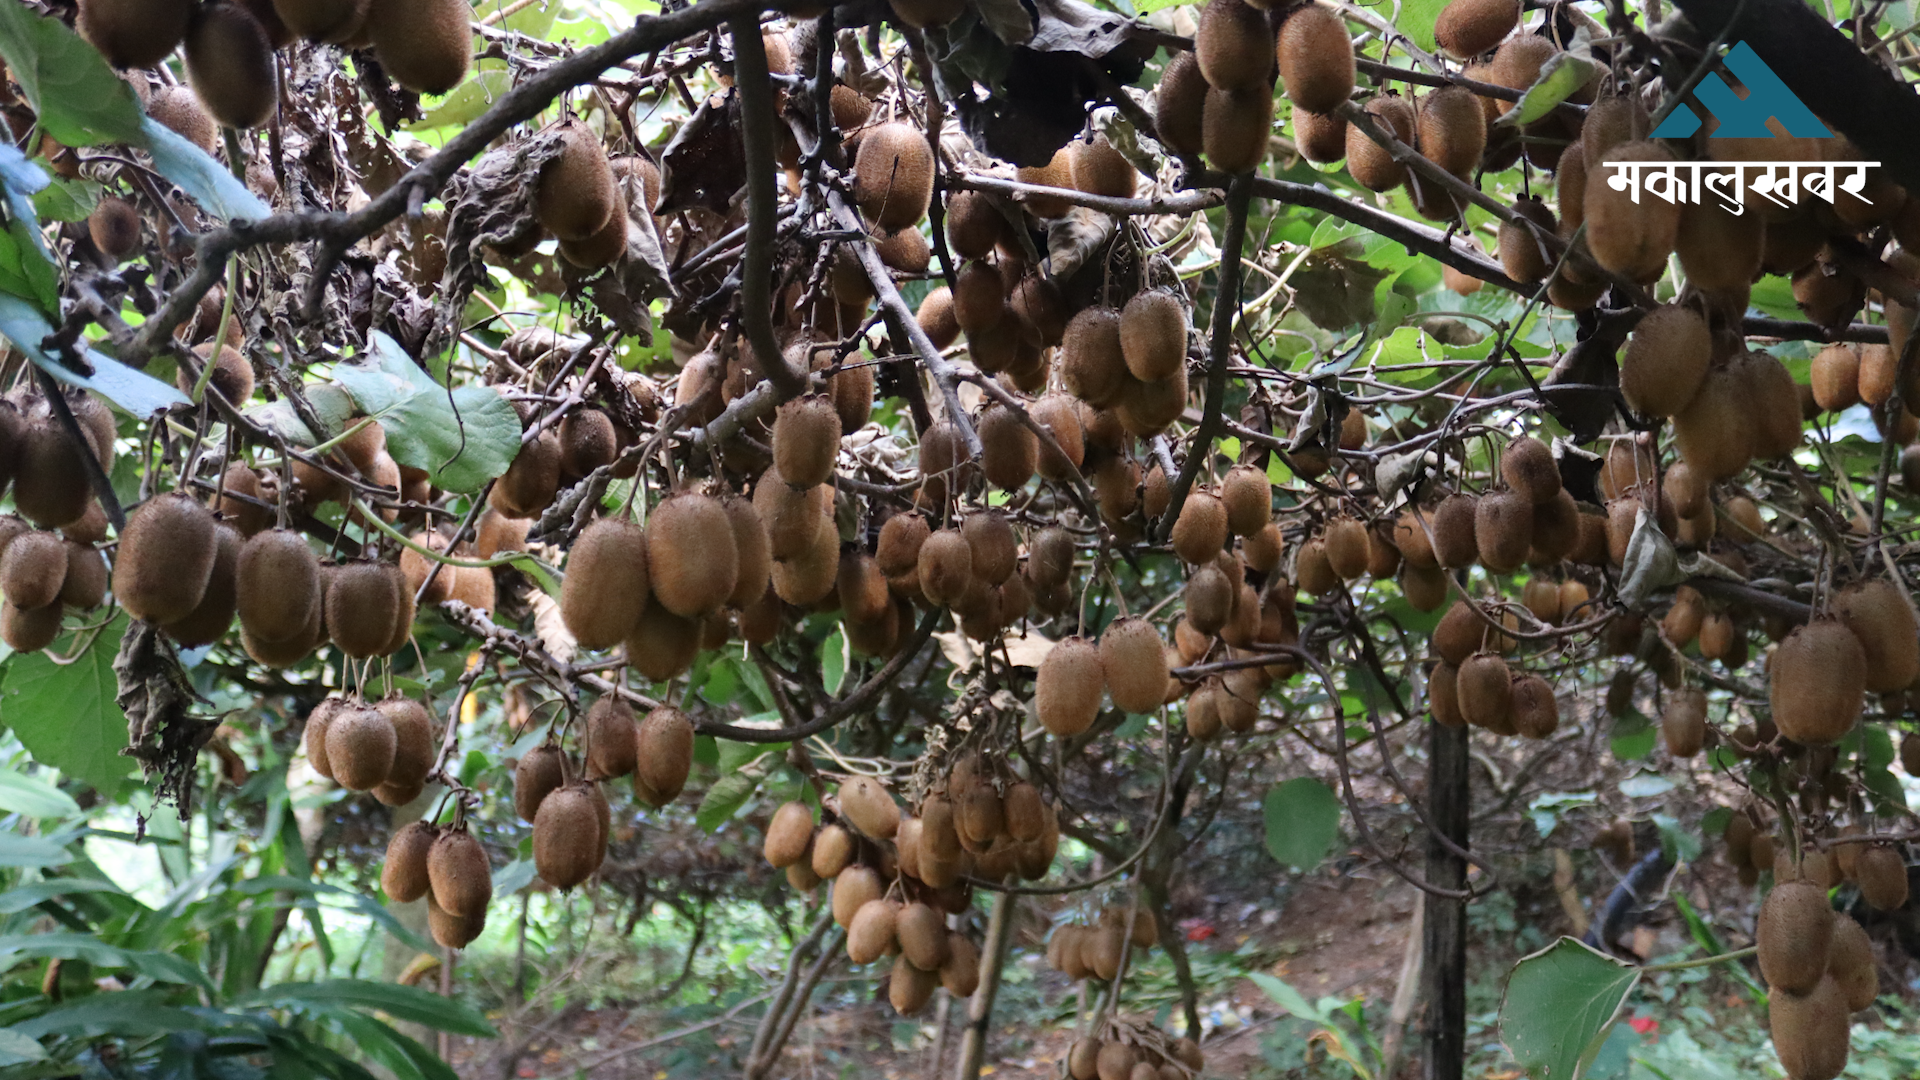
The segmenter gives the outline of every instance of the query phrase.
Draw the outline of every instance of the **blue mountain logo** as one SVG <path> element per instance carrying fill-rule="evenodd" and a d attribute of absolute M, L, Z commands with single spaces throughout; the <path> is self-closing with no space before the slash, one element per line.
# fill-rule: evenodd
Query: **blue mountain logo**
<path fill-rule="evenodd" d="M 1696 89 L 1696 96 L 1721 123 L 1711 137 L 1771 138 L 1775 135 L 1766 125 L 1767 118 L 1777 119 L 1793 137 L 1826 138 L 1832 134 L 1746 42 L 1739 42 L 1728 52 L 1724 64 L 1747 86 L 1747 96 L 1741 99 L 1718 73 L 1709 72 Z M 1653 138 L 1686 138 L 1701 127 L 1701 119 L 1683 102 L 1652 133 Z"/>

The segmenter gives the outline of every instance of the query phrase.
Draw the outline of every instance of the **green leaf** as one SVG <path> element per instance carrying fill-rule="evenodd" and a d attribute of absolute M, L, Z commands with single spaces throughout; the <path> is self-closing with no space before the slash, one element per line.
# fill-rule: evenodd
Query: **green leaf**
<path fill-rule="evenodd" d="M 837 694 L 848 673 L 849 667 L 849 654 L 844 630 L 837 626 L 825 640 L 821 649 L 822 681 L 823 687 L 828 694 Z"/>
<path fill-rule="evenodd" d="M 512 74 L 503 70 L 490 70 L 481 72 L 454 89 L 434 108 L 428 111 L 423 118 L 407 126 L 407 130 L 417 131 L 447 126 L 463 126 L 480 117 L 505 93 L 512 88 Z"/>
<path fill-rule="evenodd" d="M 73 799 L 54 785 L 42 779 L 19 772 L 0 773 L 0 811 L 19 813 L 34 818 L 55 818 L 75 816 L 81 814 L 81 809 Z"/>
<path fill-rule="evenodd" d="M 424 372 L 385 334 L 374 332 L 368 354 L 359 363 L 336 365 L 333 375 L 367 414 L 380 418 L 390 453 L 399 464 L 427 471 L 435 484 L 448 491 L 472 493 L 505 472 L 520 450 L 522 430 L 516 411 L 495 389 L 482 385 L 461 386 L 450 393 Z"/>
<path fill-rule="evenodd" d="M 56 664 L 50 654 L 73 649 L 73 631 L 63 635 L 50 650 L 12 657 L 0 678 L 0 723 L 13 730 L 36 760 L 91 786 L 106 800 L 115 799 L 127 781 L 129 762 L 120 752 L 127 746 L 127 721 L 116 701 L 117 681 L 111 665 L 129 621 L 123 612 L 96 636 L 83 655 L 66 665 Z"/>
<path fill-rule="evenodd" d="M 737 742 L 732 740 L 715 739 L 717 758 L 714 765 L 717 772 L 723 776 L 732 774 L 770 753 L 784 753 L 789 744 L 785 743 L 770 744 Z"/>
<path fill-rule="evenodd" d="M 1330 1024 L 1331 1018 L 1326 1011 L 1314 1006 L 1296 989 L 1286 982 L 1276 977 L 1262 973 L 1255 972 L 1248 975 L 1275 1004 L 1294 1016 L 1323 1025 Z"/>
<path fill-rule="evenodd" d="M 326 883 L 282 875 L 262 875 L 234 885 L 232 891 L 245 895 L 258 895 L 270 892 L 284 892 L 300 896 L 314 897 L 327 895 L 343 897 L 355 909 L 383 927 L 391 935 L 409 947 L 428 952 L 434 947 L 427 939 L 403 924 L 385 907 L 369 896 Z"/>
<path fill-rule="evenodd" d="M 536 873 L 536 866 L 531 860 L 517 859 L 495 870 L 492 879 L 493 893 L 497 898 L 512 895 L 531 883 Z"/>
<path fill-rule="evenodd" d="M 456 1075 L 448 1065 L 416 1041 L 382 1022 L 365 1015 L 342 1009 L 331 1012 L 329 1018 L 339 1025 L 362 1053 L 390 1070 L 398 1080 L 456 1080 Z"/>
<path fill-rule="evenodd" d="M 41 868 L 63 865 L 71 860 L 71 854 L 63 845 L 45 837 L 30 837 L 11 832 L 0 833 L 0 867 L 30 867 Z"/>
<path fill-rule="evenodd" d="M 214 984 L 204 971 L 181 957 L 157 952 L 122 949 L 109 944 L 90 934 L 66 933 L 0 935 L 0 960 L 16 957 L 83 960 L 97 967 L 131 970 L 159 982 L 193 986 L 210 991 L 214 991 Z"/>
<path fill-rule="evenodd" d="M 1449 0 L 1404 0 L 1399 9 L 1399 16 L 1394 22 L 1395 28 L 1410 39 L 1423 50 L 1431 51 L 1436 48 L 1435 26 L 1439 14 Z M 1383 14 L 1391 13 L 1392 4 L 1369 5 L 1383 9 Z"/>
<path fill-rule="evenodd" d="M 39 343 L 55 329 L 42 311 L 21 297 L 0 293 L 0 336 L 6 337 L 38 366 L 62 382 L 92 390 L 107 398 L 129 414 L 144 419 L 153 413 L 189 401 L 176 388 L 96 350 L 88 350 L 84 357 L 94 372 L 86 375 L 68 367 L 42 350 Z"/>
<path fill-rule="evenodd" d="M 98 204 L 103 193 L 101 185 L 91 180 L 54 177 L 49 185 L 33 196 L 33 207 L 38 217 L 47 220 L 63 222 L 78 222 L 86 219 Z"/>
<path fill-rule="evenodd" d="M 1555 53 L 1544 67 L 1533 85 L 1526 90 L 1517 105 L 1497 120 L 1495 124 L 1515 126 L 1539 120 L 1591 81 L 1599 69 L 1595 63 L 1574 53 L 1562 51 Z"/>
<path fill-rule="evenodd" d="M 165 1005 L 165 992 L 154 990 L 135 990 L 90 995 L 58 1005 L 34 1018 L 11 1026 L 14 1032 L 36 1039 L 49 1035 L 80 1037 L 120 1036 L 141 1038 L 167 1035 L 171 1032 L 201 1029 L 204 1025 L 194 1013 Z"/>
<path fill-rule="evenodd" d="M 1694 862 L 1698 860 L 1702 850 L 1702 843 L 1699 837 L 1681 827 L 1677 819 L 1667 815 L 1655 813 L 1653 819 L 1659 831 L 1663 848 L 1675 862 Z"/>
<path fill-rule="evenodd" d="M 1341 807 L 1338 799 L 1324 783 L 1312 777 L 1301 777 L 1278 784 L 1268 791 L 1263 804 L 1267 850 L 1278 861 L 1303 871 L 1312 869 L 1325 859 L 1337 841 Z"/>
<path fill-rule="evenodd" d="M 116 76 L 100 52 L 57 19 L 39 16 L 21 4 L 9 4 L 0 9 L 0 53 L 46 132 L 66 146 L 76 147 L 107 143 L 139 143 L 140 111 L 131 86 Z"/>
<path fill-rule="evenodd" d="M 422 1024 L 437 1030 L 480 1038 L 497 1038 L 496 1031 L 480 1012 L 463 1002 L 448 999 L 418 988 L 356 979 L 336 979 L 313 983 L 287 983 L 261 989 L 241 999 L 237 1004 L 269 1007 L 336 1006 L 340 1005 L 386 1013 L 398 1020 Z"/>
<path fill-rule="evenodd" d="M 148 116 L 140 120 L 141 139 L 136 140 L 148 150 L 156 170 L 182 189 L 210 214 L 223 219 L 247 221 L 264 219 L 272 214 L 270 208 L 217 160 L 197 146 Z"/>
<path fill-rule="evenodd" d="M 124 891 L 110 881 L 85 878 L 53 878 L 17 887 L 0 894 L 0 915 L 9 915 L 34 907 L 50 899 L 64 896 L 88 893 L 107 893 L 124 896 Z"/>
<path fill-rule="evenodd" d="M 1577 1080 L 1599 1049 L 1640 973 L 1637 969 L 1566 936 L 1547 948 L 1521 959 L 1509 976 L 1500 1014 L 1501 1035 L 1506 1046 L 1533 1080 Z"/>
<path fill-rule="evenodd" d="M 756 789 L 761 778 L 746 772 L 735 772 L 716 781 L 707 791 L 696 812 L 696 822 L 705 832 L 713 833 L 733 817 L 748 800 Z"/>
<path fill-rule="evenodd" d="M 46 1060 L 49 1056 L 36 1040 L 16 1031 L 6 1028 L 0 1028 L 0 1068 L 19 1065 Z"/>

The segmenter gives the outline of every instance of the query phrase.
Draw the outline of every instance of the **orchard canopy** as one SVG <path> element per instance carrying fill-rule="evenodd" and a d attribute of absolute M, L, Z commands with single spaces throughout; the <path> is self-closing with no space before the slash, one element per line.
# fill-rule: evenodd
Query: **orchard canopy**
<path fill-rule="evenodd" d="M 1910 5 L 1856 0 L 1403 0 L 1388 5 L 1299 0 L 791 0 L 0 0 L 0 337 L 1 630 L 0 1067 L 28 1076 L 453 1077 L 513 1003 L 579 983 L 581 963 L 665 925 L 678 973 L 655 1000 L 702 1000 L 702 1024 L 650 1036 L 715 1040 L 706 1069 L 797 1076 L 792 1033 L 825 1002 L 874 999 L 936 1028 L 932 1061 L 895 1074 L 982 1075 L 1010 1024 L 1005 995 L 1056 987 L 1044 1076 L 1179 1080 L 1230 1068 L 1180 891 L 1251 849 L 1234 887 L 1271 892 L 1328 866 L 1397 884 L 1417 901 L 1388 1030 L 1256 973 L 1272 1004 L 1316 1028 L 1307 1057 L 1361 1076 L 1627 1076 L 1638 1013 L 1676 971 L 1711 980 L 1772 1046 L 1743 1067 L 1804 1080 L 1888 1065 L 1909 971 L 1907 773 L 1920 769 L 1915 507 L 1920 505 L 1920 45 Z M 1563 915 L 1523 960 L 1473 920 L 1555 831 Z M 744 988 L 707 979 L 708 935 L 732 933 L 774 957 Z M 1504 971 L 1470 1013 L 1467 969 L 1492 949 Z M 515 953 L 511 991 L 461 965 Z M 1681 943 L 1655 956 L 1635 927 L 1666 919 Z M 1604 881 L 1582 901 L 1573 862 Z"/>

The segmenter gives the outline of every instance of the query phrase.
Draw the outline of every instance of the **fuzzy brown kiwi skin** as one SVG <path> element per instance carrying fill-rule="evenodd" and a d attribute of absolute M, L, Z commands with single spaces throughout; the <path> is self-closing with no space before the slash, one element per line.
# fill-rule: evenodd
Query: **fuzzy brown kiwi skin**
<path fill-rule="evenodd" d="M 1546 279 L 1552 268 L 1552 262 L 1538 234 L 1524 223 L 1509 221 L 1501 223 L 1498 235 L 1498 253 L 1504 270 L 1511 279 L 1524 284 L 1536 284 Z M 1516 201 L 1514 208 L 1516 214 L 1539 226 L 1539 231 L 1547 236 L 1554 236 L 1558 229 L 1552 213 L 1538 198 L 1523 197 Z"/>
<path fill-rule="evenodd" d="M 661 706 L 651 711 L 642 721 L 638 729 L 636 774 L 655 798 L 654 806 L 663 806 L 678 796 L 684 788 L 692 762 L 694 731 L 691 723 L 683 713 L 669 706 Z"/>
<path fill-rule="evenodd" d="M 612 173 L 598 138 L 586 124 L 570 117 L 549 129 L 564 143 L 560 154 L 545 165 L 535 185 L 534 212 L 541 224 L 559 240 L 573 242 L 586 241 L 602 228 L 615 210 L 615 186 Z"/>
<path fill-rule="evenodd" d="M 1492 50 L 1518 25 L 1522 8 L 1518 0 L 1453 0 L 1440 12 L 1435 25 L 1435 36 L 1440 47 L 1457 58 L 1464 59 Z"/>
<path fill-rule="evenodd" d="M 194 10 L 190 0 L 87 0 L 80 4 L 75 27 L 83 38 L 98 49 L 113 66 L 120 68 L 149 68 L 165 59 L 184 39 Z"/>
<path fill-rule="evenodd" d="M 277 105 L 277 65 L 265 31 L 251 13 L 238 4 L 222 2 L 200 7 L 185 39 L 185 63 L 190 82 L 211 115 L 224 126 L 243 130 L 261 126 L 271 118 Z"/>
<path fill-rule="evenodd" d="M 313 608 L 321 602 L 320 564 L 317 557 L 298 531 L 274 529 L 258 534 L 243 547 L 236 571 L 240 619 L 249 632 L 259 639 L 272 642 L 286 641 L 303 632 L 311 620 Z"/>
<path fill-rule="evenodd" d="M 1851 731 L 1863 707 L 1866 675 L 1866 653 L 1858 638 L 1839 620 L 1818 619 L 1793 631 L 1777 648 L 1769 665 L 1770 701 L 1775 722 L 1784 736 L 1809 746 L 1835 742 Z"/>
<path fill-rule="evenodd" d="M 121 538 L 112 580 L 115 597 L 136 618 L 155 623 L 167 623 L 186 616 L 198 605 L 212 573 L 217 552 L 214 517 L 190 497 L 177 493 L 153 497 L 131 516 Z"/>
<path fill-rule="evenodd" d="M 385 565 L 369 562 L 355 562 L 337 568 L 331 576 L 325 595 L 325 621 L 332 642 L 350 657 L 363 658 L 384 654 L 392 639 L 393 627 L 400 614 L 399 590 Z"/>
<path fill-rule="evenodd" d="M 1151 713 L 1164 701 L 1168 676 L 1164 643 L 1151 624 L 1140 618 L 1124 618 L 1109 626 L 1101 636 L 1099 649 L 1103 673 L 1114 705 L 1130 713 Z"/>
<path fill-rule="evenodd" d="M 1210 87 L 1226 91 L 1265 92 L 1271 84 L 1271 74 L 1276 61 L 1277 43 L 1262 11 L 1239 0 L 1209 0 L 1200 15 L 1194 50 L 1200 71 Z"/>
<path fill-rule="evenodd" d="M 732 527 L 724 510 L 716 500 L 702 494 L 687 492 L 669 498 L 656 507 L 647 529 L 649 567 L 655 598 L 677 616 L 696 619 L 712 613 L 726 602 L 738 581 L 738 554 L 732 539 Z"/>
<path fill-rule="evenodd" d="M 1317 113 L 1331 113 L 1347 100 L 1353 90 L 1355 69 L 1352 43 L 1343 20 L 1329 9 L 1308 6 L 1294 9 L 1281 26 L 1277 50 L 1280 74 L 1288 96 L 1298 108 Z"/>
<path fill-rule="evenodd" d="M 854 163 L 854 199 L 875 226 L 891 232 L 917 224 L 927 213 L 933 190 L 933 155 L 924 133 L 909 123 L 894 122 L 871 129 L 863 135 Z"/>
<path fill-rule="evenodd" d="M 1712 344 L 1706 321 L 1689 308 L 1667 304 L 1642 318 L 1621 357 L 1621 390 L 1629 405 L 1639 413 L 1650 416 L 1674 416 L 1684 410 L 1698 392 L 1711 358 Z"/>
<path fill-rule="evenodd" d="M 57 424 L 37 420 L 26 425 L 21 434 L 18 467 L 14 483 L 14 499 L 19 513 L 42 528 L 60 528 L 77 521 L 85 515 L 92 497 L 85 463 L 79 455 L 89 450 Z"/>
<path fill-rule="evenodd" d="M 541 878 L 558 889 L 569 889 L 585 881 L 598 867 L 598 830 L 593 802 L 584 784 L 575 784 L 555 791 L 543 800 L 536 815 L 532 834 L 535 863 Z"/>
<path fill-rule="evenodd" d="M 397 737 L 390 721 L 376 709 L 360 704 L 355 704 L 331 716 L 326 728 L 327 762 L 335 780 L 350 790 L 369 791 L 384 781 L 392 765 L 397 746 Z"/>
<path fill-rule="evenodd" d="M 470 67 L 472 47 L 470 6 L 463 0 L 414 0 L 408 3 L 394 3 L 389 0 L 377 0 L 369 6 L 364 33 L 371 38 L 375 54 L 388 75 L 405 88 L 424 94 L 445 94 L 463 81 Z"/>
<path fill-rule="evenodd" d="M 1625 193 L 1614 191 L 1610 184 L 1595 184 L 1587 186 L 1584 209 L 1588 248 L 1603 268 L 1639 280 L 1661 270 L 1677 242 L 1680 206 L 1656 200 L 1634 204 Z M 1654 142 L 1638 141 L 1622 144 L 1605 154 L 1602 161 L 1658 164 L 1673 161 L 1671 154 Z"/>
<path fill-rule="evenodd" d="M 69 540 L 65 542 L 66 554 L 66 567 L 58 600 L 67 607 L 79 610 L 88 610 L 98 607 L 103 601 L 107 590 L 109 571 L 102 554 L 90 544 Z"/>
<path fill-rule="evenodd" d="M 776 415 L 772 431 L 772 445 L 775 467 L 790 487 L 809 488 L 828 481 L 832 476 L 841 436 L 839 415 L 825 395 L 807 395 L 781 405 Z"/>
<path fill-rule="evenodd" d="M 1834 603 L 1835 612 L 1861 642 L 1867 658 L 1867 690 L 1878 693 L 1891 692 L 1910 685 L 1920 674 L 1920 641 L 1913 616 L 1896 586 L 1884 579 L 1869 579 L 1849 586 L 1841 591 Z"/>
<path fill-rule="evenodd" d="M 463 829 L 443 831 L 429 850 L 428 871 L 432 893 L 437 903 L 450 914 L 463 917 L 483 914 L 492 897 L 490 860 L 479 841 Z"/>
<path fill-rule="evenodd" d="M 168 623 L 163 628 L 173 640 L 184 647 L 193 648 L 211 644 L 221 638 L 232 625 L 237 607 L 236 570 L 244 542 L 237 531 L 222 523 L 216 525 L 215 560 L 200 600 L 186 616 Z"/>
<path fill-rule="evenodd" d="M 390 841 L 383 862 L 381 874 L 382 889 L 391 901 L 407 903 L 424 898 L 428 891 L 427 857 L 438 830 L 430 823 L 425 821 L 414 821 L 396 831 Z"/>
<path fill-rule="evenodd" d="M 115 263 L 124 261 L 139 244 L 142 219 L 131 203 L 117 196 L 105 196 L 87 219 L 88 232 L 96 248 Z"/>
<path fill-rule="evenodd" d="M 1143 381 L 1157 381 L 1172 377 L 1185 363 L 1187 348 L 1187 321 L 1184 308 L 1173 294 L 1157 290 L 1149 290 L 1136 295 L 1122 308 L 1119 325 L 1122 353 L 1129 371 L 1134 377 Z"/>
<path fill-rule="evenodd" d="M 1192 52 L 1180 51 L 1167 62 L 1156 96 L 1156 131 L 1163 145 L 1178 155 L 1191 156 L 1201 154 L 1204 103 L 1208 86 Z"/>
<path fill-rule="evenodd" d="M 1449 86 L 1432 91 L 1418 100 L 1417 129 L 1421 153 L 1454 176 L 1469 180 L 1479 164 L 1487 142 L 1486 118 L 1478 99 L 1467 89 Z"/>
<path fill-rule="evenodd" d="M 1273 119 L 1273 96 L 1264 85 L 1257 89 L 1243 90 L 1211 89 L 1207 95 L 1203 113 L 1203 150 L 1208 160 L 1215 168 L 1232 173 L 1247 172 L 1257 167 L 1265 156 Z"/>
<path fill-rule="evenodd" d="M 1390 152 L 1376 143 L 1357 126 L 1350 126 L 1347 133 L 1346 155 L 1349 171 L 1357 182 L 1370 190 L 1378 192 L 1388 191 L 1405 183 L 1407 178 L 1406 165 L 1393 159 Z M 1411 143 L 1416 129 L 1416 116 L 1413 106 L 1404 98 L 1393 95 L 1379 95 L 1368 102 L 1366 110 L 1385 131 L 1404 143 Z"/>
<path fill-rule="evenodd" d="M 1067 390 L 1094 407 L 1100 408 L 1117 402 L 1125 389 L 1128 374 L 1120 328 L 1120 314 L 1109 308 L 1090 307 L 1076 314 L 1066 327 L 1062 349 L 1062 377 Z"/>
<path fill-rule="evenodd" d="M 67 571 L 67 551 L 64 543 L 53 533 L 31 529 L 12 539 L 0 556 L 0 588 L 7 600 L 22 610 L 41 608 L 54 601 L 60 595 Z"/>
<path fill-rule="evenodd" d="M 433 762 L 436 742 L 433 719 L 419 701 L 403 697 L 388 697 L 375 706 L 394 728 L 396 736 L 395 758 L 387 776 L 387 783 L 405 787 L 417 786 L 425 781 Z"/>

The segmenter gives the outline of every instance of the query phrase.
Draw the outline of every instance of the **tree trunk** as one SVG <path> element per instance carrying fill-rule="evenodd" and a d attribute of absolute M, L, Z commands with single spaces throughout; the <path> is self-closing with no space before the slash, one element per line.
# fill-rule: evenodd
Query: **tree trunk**
<path fill-rule="evenodd" d="M 956 1080 L 977 1080 L 983 1066 L 991 1015 L 1019 898 L 1016 893 L 999 893 L 990 921 L 983 951 L 983 966 L 978 987 L 969 1002 L 967 1027 L 955 1076 Z"/>
<path fill-rule="evenodd" d="M 1465 901 L 1427 895 L 1424 908 L 1424 968 L 1427 1005 L 1425 1028 L 1425 1080 L 1461 1080 L 1464 1068 L 1466 955 Z M 1465 850 L 1469 842 L 1469 739 L 1467 729 L 1429 722 L 1428 812 L 1434 828 Z M 1436 887 L 1457 890 L 1465 888 L 1467 864 L 1449 850 L 1438 837 L 1427 838 L 1426 879 Z"/>

